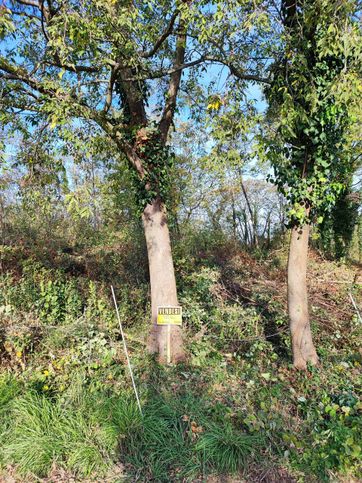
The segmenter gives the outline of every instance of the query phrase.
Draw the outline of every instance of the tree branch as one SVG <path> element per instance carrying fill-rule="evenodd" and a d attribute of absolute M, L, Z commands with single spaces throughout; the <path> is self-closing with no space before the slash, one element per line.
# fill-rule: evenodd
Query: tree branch
<path fill-rule="evenodd" d="M 44 4 L 44 0 L 41 0 L 40 8 L 41 10 L 41 25 L 43 33 L 44 36 L 47 42 L 50 40 L 45 27 L 45 23 L 47 23 L 49 19 L 49 12 L 45 9 Z"/>
<path fill-rule="evenodd" d="M 111 69 L 111 71 L 107 89 L 105 104 L 103 110 L 107 113 L 111 107 L 113 95 L 113 89 L 116 78 L 116 74 L 118 69 L 119 68 L 115 67 Z"/>
<path fill-rule="evenodd" d="M 252 74 L 248 74 L 244 73 L 236 68 L 233 64 L 229 63 L 225 60 L 206 56 L 202 56 L 192 61 L 188 62 L 178 66 L 174 66 L 174 67 L 167 70 L 162 70 L 154 72 L 150 72 L 146 74 L 137 76 L 128 77 L 123 80 L 125 82 L 140 81 L 144 80 L 157 79 L 174 74 L 185 69 L 193 67 L 198 65 L 204 62 L 217 63 L 224 65 L 230 69 L 230 71 L 233 75 L 241 80 L 247 80 L 264 83 L 270 83 L 269 79 Z"/>
<path fill-rule="evenodd" d="M 79 111 L 78 117 L 95 121 L 99 124 L 99 120 L 104 117 L 94 108 L 90 107 L 73 93 L 65 92 L 62 93 L 47 87 L 41 82 L 36 79 L 32 78 L 25 68 L 21 67 L 14 67 L 4 59 L 0 57 L 0 72 L 4 72 L 8 79 L 21 82 L 32 88 L 35 91 L 52 98 L 60 102 L 70 102 L 73 107 L 77 107 Z"/>
<path fill-rule="evenodd" d="M 40 0 L 40 2 L 36 2 L 35 0 L 14 0 L 19 4 L 28 6 L 36 8 L 40 11 L 41 17 L 33 16 L 41 22 L 42 31 L 47 43 L 50 39 L 46 30 L 46 24 L 48 24 L 52 17 L 57 13 L 54 9 L 51 2 L 48 0 L 48 9 L 45 5 L 45 0 Z M 100 67 L 95 67 L 83 65 L 74 65 L 62 63 L 57 53 L 54 53 L 54 62 L 46 61 L 45 64 L 64 69 L 70 72 L 79 73 L 83 72 L 90 73 L 95 73 L 100 71 Z M 18 13 L 28 16 L 32 15 L 20 12 Z"/>
<path fill-rule="evenodd" d="M 253 81 L 257 82 L 270 84 L 270 79 L 258 76 L 259 75 L 250 74 L 246 74 L 231 63 L 230 64 L 227 60 L 209 57 L 205 57 L 205 61 L 206 60 L 210 62 L 219 63 L 228 67 L 231 73 L 232 74 L 236 77 L 241 80 Z"/>
<path fill-rule="evenodd" d="M 17 11 L 10 8 L 7 9 L 14 15 L 21 16 L 21 17 L 25 17 L 38 20 L 40 23 L 41 21 L 41 19 L 37 16 L 36 15 L 27 13 L 28 12 Z"/>
<path fill-rule="evenodd" d="M 33 79 L 25 69 L 21 67 L 17 67 L 13 66 L 4 59 L 0 57 L 0 77 L 10 80 L 21 82 L 30 87 L 41 94 L 54 98 L 60 102 L 71 101 L 73 106 L 78 107 L 79 111 L 77 114 L 78 117 L 93 121 L 114 140 L 119 147 L 126 155 L 130 163 L 137 172 L 141 179 L 145 176 L 145 172 L 141 158 L 137 155 L 136 151 L 124 138 L 120 132 L 125 127 L 120 125 L 115 126 L 105 114 L 105 112 L 100 112 L 88 106 L 73 94 L 68 93 L 60 94 L 55 91 L 44 86 L 40 81 Z M 39 112 L 39 109 L 34 109 L 34 105 L 23 104 L 18 106 L 12 100 L 11 107 Z M 20 85 L 20 89 L 28 95 L 40 102 L 42 98 L 37 98 L 35 94 L 24 89 Z"/>
<path fill-rule="evenodd" d="M 171 17 L 168 25 L 165 30 L 160 36 L 157 40 L 152 48 L 148 51 L 141 53 L 141 57 L 144 58 L 149 58 L 153 56 L 159 49 L 163 43 L 169 36 L 173 32 L 173 28 L 176 20 L 179 13 L 179 9 L 178 11 L 177 8 Z"/>
<path fill-rule="evenodd" d="M 186 42 L 186 30 L 183 19 L 179 21 L 180 32 L 177 38 L 174 65 L 174 71 L 171 75 L 168 90 L 166 96 L 166 101 L 162 116 L 159 125 L 159 129 L 161 134 L 161 138 L 164 143 L 167 141 L 168 132 L 174 117 L 174 113 L 176 106 L 176 102 L 180 84 L 182 73 L 185 58 Z"/>
<path fill-rule="evenodd" d="M 98 67 L 82 65 L 75 65 L 65 64 L 61 62 L 59 58 L 56 58 L 54 62 L 46 61 L 45 63 L 52 66 L 61 68 L 69 72 L 75 73 L 79 73 L 83 72 L 88 73 L 96 73 L 100 71 L 101 67 L 101 66 Z"/>
<path fill-rule="evenodd" d="M 55 96 L 55 92 L 50 89 L 46 88 L 39 82 L 35 79 L 31 77 L 29 73 L 23 68 L 19 67 L 14 67 L 4 59 L 0 57 L 0 70 L 6 73 L 11 80 L 17 80 L 26 84 L 37 91 L 42 94 Z"/>
<path fill-rule="evenodd" d="M 21 85 L 17 84 L 12 89 L 11 86 L 7 86 L 8 90 L 2 93 L 1 99 L 5 99 L 6 97 L 7 96 L 13 92 L 22 92 L 22 93 L 27 95 L 37 101 L 39 101 L 39 100 L 38 96 Z M 17 80 L 15 77 L 8 74 L 1 74 L 0 72 L 0 78 L 2 78 L 10 80 Z"/>
<path fill-rule="evenodd" d="M 18 3 L 26 6 L 30 6 L 38 9 L 41 10 L 41 7 L 39 3 L 35 1 L 31 0 L 14 0 Z"/>

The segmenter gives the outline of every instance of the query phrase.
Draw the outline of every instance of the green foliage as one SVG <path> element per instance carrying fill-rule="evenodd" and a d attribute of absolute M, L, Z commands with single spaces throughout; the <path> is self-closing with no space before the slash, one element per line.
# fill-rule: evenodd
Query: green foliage
<path fill-rule="evenodd" d="M 145 415 L 142 426 L 136 434 L 131 430 L 122 442 L 122 448 L 126 453 L 126 460 L 137 467 L 143 466 L 143 478 L 167 482 L 172 473 L 174 481 L 182 481 L 182 478 L 195 478 L 201 471 L 205 473 L 215 470 L 225 472 L 235 473 L 244 467 L 247 459 L 260 443 L 260 438 L 243 433 L 227 424 L 220 426 L 212 422 L 213 417 L 207 408 L 202 406 L 192 395 L 186 396 L 180 395 L 177 400 L 165 399 L 153 396 L 151 400 L 145 407 Z M 221 406 L 221 411 L 226 411 L 226 407 Z"/>
<path fill-rule="evenodd" d="M 169 146 L 165 146 L 162 142 L 160 133 L 156 126 L 151 126 L 144 130 L 144 137 L 138 145 L 138 154 L 144 163 L 145 173 L 141 179 L 135 170 L 131 171 L 133 183 L 135 190 L 139 213 L 142 213 L 146 205 L 150 203 L 159 197 L 162 201 L 166 203 L 170 201 L 170 195 L 172 188 L 172 175 L 174 172 L 174 155 Z M 137 140 L 132 136 L 133 143 Z"/>
<path fill-rule="evenodd" d="M 353 193 L 350 188 L 346 188 L 341 194 L 331 211 L 329 217 L 324 219 L 320 227 L 322 247 L 327 255 L 340 259 L 346 259 L 350 251 L 354 232 L 357 224 L 359 203 L 358 202 L 359 198 L 358 193 Z"/>
<path fill-rule="evenodd" d="M 203 326 L 208 324 L 212 318 L 215 309 L 214 304 L 214 295 L 212 291 L 219 277 L 219 274 L 217 270 L 206 267 L 202 267 L 200 271 L 192 273 L 190 275 L 183 278 L 184 290 L 182 290 L 180 299 L 185 309 L 183 315 L 185 322 L 192 331 L 200 330 Z"/>
<path fill-rule="evenodd" d="M 361 405 L 355 395 L 347 392 L 331 395 L 322 392 L 321 402 L 309 404 L 302 397 L 299 406 L 306 420 L 314 422 L 314 443 L 313 448 L 305 450 L 300 462 L 300 466 L 307 465 L 324 480 L 328 480 L 326 476 L 330 470 L 337 471 L 343 474 L 350 472 L 357 472 L 361 470 L 361 458 L 362 450 L 360 442 L 360 437 L 362 426 Z"/>
<path fill-rule="evenodd" d="M 40 280 L 39 287 L 38 312 L 40 319 L 48 321 L 50 323 L 62 323 L 66 317 L 75 317 L 80 314 L 81 306 L 81 300 L 74 283 L 75 282 L 65 283 L 59 280 L 45 282 Z"/>
<path fill-rule="evenodd" d="M 205 419 L 205 428 L 194 421 L 193 417 L 204 418 L 202 405 L 192 397 L 181 397 L 175 401 L 164 400 L 154 394 L 144 408 L 144 418 L 141 417 L 134 399 L 125 393 L 107 395 L 103 390 L 95 392 L 91 388 L 78 387 L 60 397 L 52 399 L 29 392 L 15 399 L 15 392 L 0 401 L 10 417 L 8 426 L 0 435 L 0 444 L 4 464 L 16 464 L 19 474 L 45 476 L 49 473 L 54 463 L 71 471 L 80 476 L 99 475 L 104 475 L 117 458 L 130 465 L 145 478 L 152 478 L 158 481 L 169 481 L 170 472 L 176 481 L 198 475 L 200 471 L 213 470 L 235 472 L 244 467 L 247 458 L 260 442 L 260 438 L 249 436 L 227 425 L 220 428 Z"/>
<path fill-rule="evenodd" d="M 2 299 L 2 304 L 8 307 L 8 310 L 27 311 L 34 311 L 42 322 L 52 324 L 62 324 L 65 320 L 80 317 L 82 309 L 82 298 L 79 289 L 75 280 L 67 279 L 61 271 L 52 271 L 45 268 L 39 263 L 30 260 L 24 264 L 23 271 L 23 276 L 17 284 L 13 286 L 13 279 L 5 277 L 2 281 L 3 288 Z"/>
<path fill-rule="evenodd" d="M 113 313 L 108 302 L 105 297 L 100 296 L 99 289 L 96 284 L 92 281 L 90 281 L 88 286 L 87 297 L 85 302 L 86 306 L 85 311 L 85 317 L 92 322 L 98 319 L 103 320 L 104 324 L 110 324 L 113 319 Z"/>
<path fill-rule="evenodd" d="M 11 402 L 18 396 L 21 391 L 21 386 L 18 380 L 15 379 L 15 377 L 4 374 L 0 375 L 0 426 L 3 432 L 8 426 L 9 422 L 8 415 Z M 0 455 L 0 464 L 4 463 Z"/>
<path fill-rule="evenodd" d="M 360 471 L 359 440 L 361 417 L 357 396 L 356 376 L 361 367 L 357 352 L 360 338 L 360 324 L 357 319 L 333 320 L 332 312 L 325 313 L 313 306 L 312 319 L 322 321 L 316 335 L 325 366 L 305 374 L 295 373 L 276 352 L 285 341 L 284 330 L 286 325 L 284 307 L 277 295 L 271 289 L 274 280 L 279 290 L 284 260 L 279 250 L 279 266 L 271 260 L 256 260 L 247 255 L 218 259 L 214 252 L 215 246 L 210 244 L 202 260 L 194 261 L 191 257 L 176 265 L 183 274 L 182 296 L 187 324 L 187 345 L 190 356 L 188 364 L 167 368 L 155 365 L 144 354 L 143 336 L 147 293 L 142 287 L 126 287 L 118 292 L 119 304 L 144 415 L 140 415 L 132 390 L 117 327 L 104 285 L 77 277 L 76 284 L 83 308 L 80 316 L 67 316 L 61 324 L 50 325 L 48 318 L 38 319 L 38 305 L 33 302 L 37 287 L 33 280 L 54 280 L 57 273 L 29 260 L 21 277 L 2 277 L 1 305 L 11 302 L 10 309 L 3 312 L 0 346 L 3 361 L 0 380 L 0 467 L 4 472 L 9 464 L 16 467 L 20 478 L 31 481 L 32 475 L 47 476 L 57 468 L 76 478 L 103 480 L 116 473 L 115 480 L 123 471 L 130 480 L 138 478 L 145 481 L 191 481 L 213 475 L 234 474 L 236 478 L 252 481 L 258 477 L 252 473 L 262 465 L 286 468 L 290 477 L 328 481 L 329 475 L 358 475 Z M 337 279 L 343 276 L 334 270 L 350 270 L 324 261 L 323 268 Z M 340 287 L 333 300 L 346 304 L 346 292 Z M 280 330 L 281 343 L 265 336 Z M 14 305 L 16 293 L 22 294 L 23 307 Z M 248 299 L 243 298 L 243 285 L 249 286 Z M 64 283 L 75 280 L 62 274 Z M 319 264 L 311 269 L 322 270 Z"/>
<path fill-rule="evenodd" d="M 291 9 L 285 20 L 286 29 L 284 43 L 283 61 L 273 67 L 273 81 L 270 87 L 266 89 L 267 97 L 270 103 L 270 113 L 274 112 L 280 119 L 277 124 L 277 134 L 268 145 L 268 153 L 273 165 L 275 174 L 272 180 L 289 201 L 289 217 L 292 224 L 297 224 L 313 220 L 318 216 L 318 222 L 322 222 L 324 213 L 329 210 L 345 187 L 355 167 L 350 150 L 349 132 L 355 121 L 354 111 L 360 87 L 358 76 L 361 57 L 359 31 L 353 20 L 353 2 L 347 1 L 340 3 L 321 0 L 311 2 L 306 0 L 294 14 Z"/>
<path fill-rule="evenodd" d="M 12 23 L 11 11 L 6 8 L 4 4 L 1 6 L 0 15 L 0 39 L 2 39 L 6 36 L 14 32 L 15 30 L 15 26 L 13 22 Z"/>

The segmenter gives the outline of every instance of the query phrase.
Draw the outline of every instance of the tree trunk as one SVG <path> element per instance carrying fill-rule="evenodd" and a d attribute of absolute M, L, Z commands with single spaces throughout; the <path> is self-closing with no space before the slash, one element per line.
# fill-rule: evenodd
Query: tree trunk
<path fill-rule="evenodd" d="M 257 231 L 258 221 L 258 215 L 257 210 L 255 205 L 254 204 L 253 219 L 252 217 L 253 235 L 253 244 L 255 248 L 259 248 L 259 244 Z"/>
<path fill-rule="evenodd" d="M 318 363 L 318 357 L 312 339 L 309 317 L 306 276 L 308 256 L 309 225 L 305 225 L 301 227 L 295 227 L 292 229 L 289 253 L 288 266 L 288 306 L 293 355 L 293 363 L 296 368 L 301 369 L 307 369 L 307 361 L 314 365 Z"/>
<path fill-rule="evenodd" d="M 232 224 L 233 236 L 234 240 L 237 240 L 237 220 L 235 202 L 234 194 L 232 191 Z"/>
<path fill-rule="evenodd" d="M 358 225 L 358 232 L 357 230 L 358 236 L 358 240 L 359 246 L 358 244 L 359 256 L 359 263 L 361 263 L 362 261 L 362 215 L 359 216 Z"/>
<path fill-rule="evenodd" d="M 152 325 L 147 346 L 149 353 L 158 354 L 159 361 L 163 363 L 167 360 L 167 326 L 157 325 L 157 306 L 163 306 L 178 305 L 177 292 L 173 261 L 172 256 L 170 238 L 167 222 L 166 210 L 162 202 L 158 198 L 151 203 L 147 205 L 143 213 L 143 224 L 145 233 L 149 264 L 149 268 L 151 289 Z M 181 327 L 177 326 L 171 326 L 171 362 L 175 363 L 185 359 Z"/>

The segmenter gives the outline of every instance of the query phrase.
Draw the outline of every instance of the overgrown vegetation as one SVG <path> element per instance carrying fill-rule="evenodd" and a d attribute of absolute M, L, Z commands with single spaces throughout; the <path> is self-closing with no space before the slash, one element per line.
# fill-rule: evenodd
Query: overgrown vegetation
<path fill-rule="evenodd" d="M 181 300 L 185 307 L 188 359 L 187 364 L 162 368 L 144 353 L 147 313 L 146 292 L 135 292 L 133 300 L 119 294 L 120 312 L 125 328 L 143 411 L 140 415 L 133 392 L 107 284 L 65 274 L 31 260 L 2 276 L 0 309 L 2 314 L 0 403 L 1 433 L 1 467 L 20 481 L 49 477 L 51 481 L 67 481 L 71 478 L 100 481 L 205 481 L 213 475 L 235 475 L 239 480 L 258 481 L 265 474 L 270 482 L 286 477 L 286 481 L 327 481 L 361 474 L 361 406 L 358 398 L 361 357 L 358 351 L 362 329 L 348 297 L 349 290 L 358 298 L 359 281 L 354 280 L 354 268 L 321 260 L 316 253 L 312 265 L 312 277 L 316 280 L 311 296 L 314 329 L 323 366 L 297 374 L 289 364 L 289 341 L 283 293 L 286 289 L 284 279 L 285 249 L 270 252 L 258 260 L 234 246 L 214 248 L 211 244 L 203 261 L 191 250 L 187 259 L 180 259 L 178 276 L 182 275 Z M 337 279 L 347 283 L 334 285 L 331 293 L 324 290 Z"/>
<path fill-rule="evenodd" d="M 121 0 L 2 0 L 0 7 L 0 481 L 5 483 L 146 482 L 203 483 L 356 482 L 362 479 L 361 412 L 362 318 L 361 108 L 362 76 L 361 7 L 357 0 L 150 0 L 133 2 Z M 169 328 L 164 322 L 171 311 L 174 316 Z M 114 287 L 119 304 L 114 308 Z"/>

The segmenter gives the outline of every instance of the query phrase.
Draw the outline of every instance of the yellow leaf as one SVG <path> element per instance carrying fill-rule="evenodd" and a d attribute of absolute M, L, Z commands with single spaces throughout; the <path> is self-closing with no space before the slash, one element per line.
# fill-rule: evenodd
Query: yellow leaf
<path fill-rule="evenodd" d="M 62 69 L 58 74 L 59 79 L 61 80 L 65 72 L 65 69 Z"/>
<path fill-rule="evenodd" d="M 207 105 L 207 110 L 219 110 L 222 104 L 220 98 L 216 97 Z"/>
<path fill-rule="evenodd" d="M 55 116 L 53 116 L 51 120 L 50 129 L 54 129 L 55 128 L 57 124 L 57 120 Z"/>

